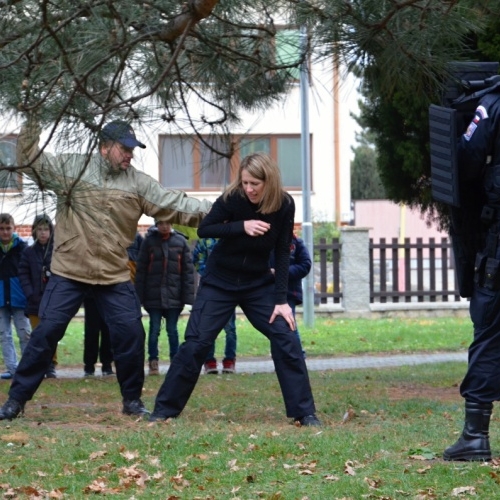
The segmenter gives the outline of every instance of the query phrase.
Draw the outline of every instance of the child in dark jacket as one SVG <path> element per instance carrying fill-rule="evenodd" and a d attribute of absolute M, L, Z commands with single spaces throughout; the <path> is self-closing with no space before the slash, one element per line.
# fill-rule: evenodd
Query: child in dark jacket
<path fill-rule="evenodd" d="M 287 297 L 287 301 L 293 312 L 294 319 L 296 312 L 296 306 L 302 304 L 303 300 L 302 279 L 308 275 L 312 266 L 311 258 L 309 252 L 302 239 L 293 234 L 290 249 L 289 276 Z M 271 253 L 270 265 L 272 273 L 274 271 L 274 253 Z M 296 327 L 295 332 L 299 339 L 302 345 L 300 334 L 298 330 L 297 323 L 295 322 Z M 301 349 L 305 358 L 305 350 Z"/>
<path fill-rule="evenodd" d="M 19 265 L 19 277 L 20 283 L 27 300 L 27 304 L 25 310 L 25 314 L 28 318 L 32 329 L 36 327 L 40 321 L 39 314 L 39 307 L 45 288 L 50 276 L 50 269 L 53 247 L 53 226 L 51 218 L 44 214 L 36 216 L 32 225 L 32 236 L 34 240 L 33 245 L 26 247 L 22 253 Z M 52 361 L 46 373 L 46 378 L 56 378 L 57 353 L 55 351 Z"/>
<path fill-rule="evenodd" d="M 99 359 L 101 363 L 101 371 L 103 376 L 108 376 L 115 375 L 112 368 L 113 356 L 109 328 L 104 320 L 100 315 L 96 301 L 91 290 L 86 296 L 83 303 L 84 313 L 84 348 L 83 352 L 84 372 L 84 377 L 93 377 L 95 374 L 95 365 Z"/>
<path fill-rule="evenodd" d="M 141 303 L 148 313 L 150 321 L 148 343 L 149 375 L 159 375 L 159 360 L 158 339 L 160 332 L 162 316 L 166 321 L 166 327 L 169 343 L 169 355 L 171 361 L 177 352 L 179 345 L 179 337 L 177 325 L 178 319 L 185 305 L 194 303 L 194 270 L 191 253 L 185 236 L 173 230 L 169 221 L 160 219 L 155 221 L 155 227 L 149 230 L 140 248 L 137 263 L 135 282 L 135 287 Z"/>
<path fill-rule="evenodd" d="M 11 324 L 13 320 L 19 341 L 22 354 L 29 341 L 31 330 L 28 319 L 25 315 L 26 299 L 19 281 L 18 272 L 21 255 L 27 244 L 15 232 L 15 225 L 13 217 L 9 214 L 3 212 L 0 216 L 0 337 L 4 362 L 8 371 L 1 374 L 0 378 L 5 379 L 12 378 L 17 368 L 17 355 L 12 336 Z"/>
<path fill-rule="evenodd" d="M 236 350 L 237 346 L 236 323 L 236 311 L 234 311 L 230 319 L 224 327 L 225 335 L 225 343 L 224 356 L 222 364 L 222 373 L 235 373 L 236 369 Z M 205 276 L 207 260 L 210 254 L 217 242 L 217 238 L 201 238 L 197 243 L 193 250 L 193 263 L 195 268 L 201 276 Z M 217 361 L 215 357 L 215 341 L 212 347 L 208 354 L 204 364 L 204 369 L 206 374 L 218 374 Z"/>

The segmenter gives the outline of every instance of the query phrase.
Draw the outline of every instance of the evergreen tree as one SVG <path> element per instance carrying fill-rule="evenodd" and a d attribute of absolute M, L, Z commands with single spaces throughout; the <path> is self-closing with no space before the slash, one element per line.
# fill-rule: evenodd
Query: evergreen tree
<path fill-rule="evenodd" d="M 377 164 L 376 152 L 374 147 L 367 144 L 361 144 L 353 148 L 354 158 L 351 164 L 351 197 L 354 200 L 381 199 L 386 199 L 385 191 L 378 173 Z"/>
<path fill-rule="evenodd" d="M 363 128 L 360 133 L 356 133 L 356 138 L 357 146 L 353 147 L 354 158 L 351 162 L 351 197 L 353 200 L 376 199 L 383 199 L 387 198 L 384 187 L 381 181 L 377 164 L 377 154 L 374 142 L 375 135 L 367 128 Z M 359 123 L 361 120 L 359 116 L 352 115 Z"/>
<path fill-rule="evenodd" d="M 430 219 L 435 220 L 444 228 L 448 225 L 448 207 L 435 203 L 431 196 L 429 141 L 428 110 L 430 103 L 440 104 L 441 83 L 433 78 L 424 78 L 413 86 L 397 80 L 389 92 L 380 92 L 380 65 L 375 61 L 372 68 L 362 68 L 364 78 L 361 90 L 364 100 L 360 106 L 361 112 L 358 119 L 359 123 L 373 133 L 378 157 L 377 164 L 387 196 L 395 202 L 401 202 L 427 213 Z M 486 9 L 481 14 L 484 29 L 469 32 L 464 38 L 461 54 L 450 52 L 448 63 L 455 60 L 500 61 L 500 44 L 498 16 L 488 15 L 488 8 L 498 9 L 498 2 L 484 2 L 477 7 Z M 468 9 L 471 4 L 466 1 L 455 2 L 459 9 Z M 417 90 L 418 85 L 423 85 L 424 93 Z M 441 76 L 441 82 L 447 79 L 445 72 Z"/>
<path fill-rule="evenodd" d="M 151 0 L 147 2 L 88 0 L 84 2 L 36 0 L 0 0 L 0 114 L 5 120 L 13 117 L 20 121 L 28 115 L 36 116 L 49 136 L 52 149 L 59 152 L 77 149 L 89 155 L 96 149 L 95 133 L 110 119 L 123 118 L 158 129 L 168 126 L 190 134 L 229 134 L 232 124 L 239 122 L 241 110 L 260 110 L 285 97 L 301 62 L 308 58 L 337 62 L 350 71 L 356 71 L 365 81 L 370 127 L 377 129 L 375 119 L 380 120 L 388 130 L 377 137 L 382 178 L 390 198 L 421 200 L 427 134 L 420 134 L 426 116 L 423 110 L 446 73 L 446 62 L 462 55 L 469 35 L 479 31 L 483 19 L 500 14 L 499 1 L 475 0 L 361 0 L 255 0 L 248 2 L 237 0 Z M 281 27 L 296 28 L 307 27 L 307 35 L 303 41 Z M 219 153 L 231 157 L 233 144 L 230 138 Z M 392 188 L 390 179 L 400 179 L 401 192 Z"/>

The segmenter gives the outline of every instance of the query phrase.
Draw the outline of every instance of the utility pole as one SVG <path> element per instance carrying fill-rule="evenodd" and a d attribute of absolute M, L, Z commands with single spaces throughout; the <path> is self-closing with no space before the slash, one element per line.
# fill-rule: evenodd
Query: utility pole
<path fill-rule="evenodd" d="M 308 45 L 306 26 L 302 26 L 300 30 L 300 42 L 301 54 L 303 58 L 300 68 L 301 127 L 301 146 L 302 180 L 303 209 L 302 235 L 306 247 L 309 252 L 314 265 L 314 254 L 313 231 L 311 216 L 311 179 L 310 156 L 309 110 L 308 98 L 309 96 L 309 81 L 308 60 L 306 56 Z M 314 267 L 303 281 L 304 286 L 303 295 L 303 318 L 304 324 L 308 327 L 314 326 Z"/>

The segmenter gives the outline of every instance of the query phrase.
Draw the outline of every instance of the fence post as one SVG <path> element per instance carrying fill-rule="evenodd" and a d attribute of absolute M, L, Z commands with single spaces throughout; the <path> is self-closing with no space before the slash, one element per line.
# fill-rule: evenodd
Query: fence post
<path fill-rule="evenodd" d="M 369 244 L 369 228 L 349 226 L 343 226 L 341 229 L 341 279 L 343 298 L 343 307 L 346 312 L 369 312 L 370 308 L 370 267 Z"/>

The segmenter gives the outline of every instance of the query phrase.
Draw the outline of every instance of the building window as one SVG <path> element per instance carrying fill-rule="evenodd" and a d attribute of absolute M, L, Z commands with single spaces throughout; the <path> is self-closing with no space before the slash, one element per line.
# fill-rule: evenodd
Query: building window
<path fill-rule="evenodd" d="M 160 136 L 160 182 L 167 187 L 188 190 L 216 190 L 221 189 L 231 181 L 231 162 L 226 158 L 220 156 L 215 151 L 228 149 L 223 145 L 223 139 L 218 136 L 209 136 L 201 140 L 197 137 L 187 136 Z"/>
<path fill-rule="evenodd" d="M 10 167 L 16 165 L 16 148 L 17 136 L 2 136 L 0 139 L 0 190 L 15 191 L 21 191 L 21 175 L 16 171 L 5 170 L 5 167 Z"/>
<path fill-rule="evenodd" d="M 240 160 L 249 154 L 257 152 L 265 152 L 277 161 L 281 171 L 283 186 L 288 190 L 300 190 L 302 185 L 301 162 L 301 142 L 300 135 L 274 135 L 262 136 L 246 135 L 229 138 L 224 136 L 209 136 L 202 139 L 191 136 L 160 136 L 160 181 L 165 187 L 187 190 L 201 191 L 206 190 L 223 190 L 235 177 Z M 229 139 L 234 142 L 236 152 L 231 160 L 220 156 L 216 151 L 229 151 L 228 143 Z"/>

